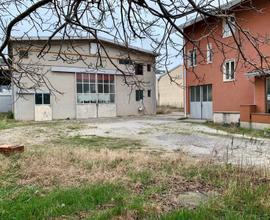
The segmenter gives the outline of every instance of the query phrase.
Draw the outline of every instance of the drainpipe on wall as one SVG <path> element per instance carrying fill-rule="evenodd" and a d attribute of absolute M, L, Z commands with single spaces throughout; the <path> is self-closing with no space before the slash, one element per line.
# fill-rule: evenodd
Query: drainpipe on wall
<path fill-rule="evenodd" d="M 187 116 L 187 111 L 186 98 L 187 100 L 186 93 L 186 87 L 187 89 L 186 84 L 186 71 L 184 67 L 183 68 L 183 72 L 184 86 L 183 91 L 184 89 L 184 114 L 186 118 Z"/>
<path fill-rule="evenodd" d="M 185 62 L 184 64 L 185 60 L 184 61 L 185 53 L 185 46 L 183 49 L 183 79 L 184 83 L 183 88 L 184 92 L 183 90 L 184 94 L 184 116 L 187 117 L 187 112 L 186 97 L 187 99 L 186 94 L 186 87 L 187 89 L 186 84 L 186 73 Z M 185 40 L 183 37 L 183 45 L 185 45 Z"/>

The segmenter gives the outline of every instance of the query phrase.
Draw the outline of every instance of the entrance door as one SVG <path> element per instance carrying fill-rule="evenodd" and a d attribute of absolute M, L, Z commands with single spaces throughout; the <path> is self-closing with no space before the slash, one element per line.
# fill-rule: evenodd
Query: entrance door
<path fill-rule="evenodd" d="M 212 120 L 213 115 L 212 106 L 212 85 L 208 85 L 192 86 L 190 89 L 190 108 L 191 118 L 200 119 L 205 119 Z"/>
<path fill-rule="evenodd" d="M 36 93 L 35 96 L 35 121 L 47 121 L 52 120 L 52 110 L 50 102 L 50 94 L 48 93 Z"/>

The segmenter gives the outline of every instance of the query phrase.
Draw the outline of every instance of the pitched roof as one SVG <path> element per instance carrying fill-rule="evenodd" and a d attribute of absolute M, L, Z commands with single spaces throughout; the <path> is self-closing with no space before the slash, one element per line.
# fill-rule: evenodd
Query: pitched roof
<path fill-rule="evenodd" d="M 138 47 L 137 46 L 127 45 L 123 43 L 119 42 L 118 42 L 115 40 L 108 39 L 103 37 L 98 37 L 98 41 L 99 40 L 102 42 L 111 44 L 129 49 L 140 52 L 148 54 L 155 56 L 159 56 L 158 55 L 156 52 Z M 32 36 L 28 36 L 30 37 L 15 38 L 11 38 L 10 40 L 11 42 L 30 41 L 46 41 L 50 38 L 47 36 L 38 37 Z M 93 41 L 97 40 L 93 37 L 72 37 L 63 39 L 63 37 L 61 36 L 56 36 L 54 37 L 53 37 L 52 41 L 56 41 L 67 40 L 65 41 L 72 40 L 85 40 Z"/>
<path fill-rule="evenodd" d="M 158 76 L 158 80 L 159 80 L 163 77 L 167 75 L 173 71 L 180 67 L 184 67 L 182 66 L 184 65 L 180 64 L 172 68 L 166 72 L 161 74 Z"/>
<path fill-rule="evenodd" d="M 179 28 L 183 29 L 188 27 L 203 20 L 205 17 L 201 15 L 200 15 L 198 16 L 197 16 L 187 20 L 187 21 L 179 26 Z M 247 2 L 249 0 L 231 0 L 233 1 L 228 1 L 228 2 L 220 6 L 219 10 L 226 10 L 230 9 L 235 6 L 239 4 Z M 214 11 L 208 13 L 216 14 L 216 11 L 212 10 Z"/>

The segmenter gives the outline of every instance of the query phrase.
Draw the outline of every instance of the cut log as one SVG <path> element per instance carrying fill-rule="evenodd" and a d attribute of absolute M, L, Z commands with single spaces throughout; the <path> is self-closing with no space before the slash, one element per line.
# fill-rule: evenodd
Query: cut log
<path fill-rule="evenodd" d="M 24 146 L 20 145 L 0 145 L 0 153 L 5 154 L 19 153 L 24 152 Z"/>

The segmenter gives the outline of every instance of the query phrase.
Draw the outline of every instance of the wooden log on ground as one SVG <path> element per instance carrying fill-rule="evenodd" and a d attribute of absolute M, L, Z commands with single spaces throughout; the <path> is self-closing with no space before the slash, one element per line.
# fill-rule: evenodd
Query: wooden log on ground
<path fill-rule="evenodd" d="M 19 153 L 24 152 L 24 146 L 20 145 L 0 145 L 0 153 L 4 154 L 8 154 Z"/>

